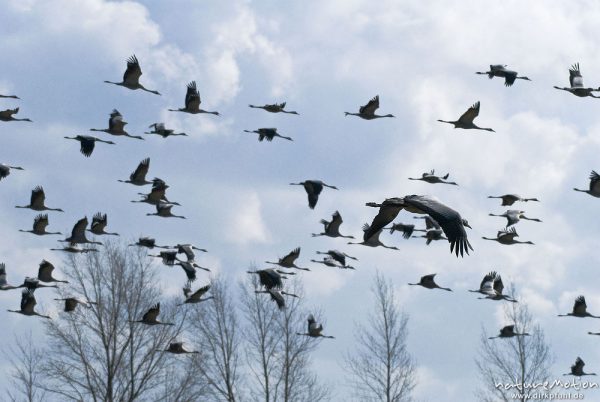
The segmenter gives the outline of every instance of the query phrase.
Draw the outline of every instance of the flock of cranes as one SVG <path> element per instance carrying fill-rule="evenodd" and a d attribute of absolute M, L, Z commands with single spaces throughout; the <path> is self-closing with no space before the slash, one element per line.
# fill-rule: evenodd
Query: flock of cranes
<path fill-rule="evenodd" d="M 384 244 L 380 239 L 384 229 L 400 233 L 404 239 L 417 237 L 426 239 L 426 246 L 435 241 L 448 241 L 451 254 L 463 257 L 474 250 L 468 236 L 469 222 L 457 211 L 434 197 L 414 194 L 387 198 L 380 202 L 367 202 L 365 206 L 378 209 L 372 221 L 363 225 L 362 241 L 346 243 L 400 250 L 396 247 Z M 181 266 L 186 278 L 181 306 L 212 300 L 213 296 L 205 297 L 210 290 L 210 285 L 204 285 L 193 291 L 192 284 L 197 278 L 197 270 L 211 271 L 197 262 L 195 251 L 207 251 L 190 244 L 179 244 L 171 247 L 158 245 L 153 237 L 142 237 L 131 246 L 162 249 L 157 254 L 148 256 L 160 258 L 163 264 L 169 267 Z M 286 297 L 300 297 L 284 290 L 285 280 L 299 271 L 311 271 L 309 267 L 296 265 L 302 248 L 298 247 L 276 261 L 266 261 L 271 267 L 247 272 L 258 276 L 257 294 L 267 294 L 280 310 L 286 307 Z M 145 215 L 166 218 L 187 219 L 182 215 L 173 214 L 172 208 L 181 204 L 166 198 L 167 182 L 157 177 L 149 181 L 150 158 L 144 158 L 126 180 L 119 178 L 119 182 L 139 187 L 152 186 L 149 193 L 137 193 L 143 197 L 130 202 L 150 204 L 156 211 Z M 26 277 L 22 285 L 14 286 L 8 284 L 5 264 L 0 264 L 0 291 L 23 288 L 20 309 L 7 311 L 28 316 L 51 317 L 35 311 L 36 301 L 34 292 L 41 287 L 57 287 L 57 283 L 65 282 L 52 277 L 54 266 L 45 259 L 40 265 L 37 277 Z M 87 239 L 86 232 L 99 236 L 119 236 L 118 232 L 107 232 L 108 214 L 97 212 L 90 223 L 86 217 L 79 219 L 75 224 L 69 237 L 59 241 L 67 244 L 64 248 L 49 249 L 71 253 L 97 252 L 103 242 Z M 65 212 L 59 208 L 46 207 L 44 189 L 39 186 L 33 189 L 29 205 L 16 206 L 40 212 L 34 219 L 32 229 L 19 231 L 41 236 L 62 234 L 46 231 L 50 221 L 47 211 Z M 497 233 L 496 238 L 482 237 L 504 245 L 523 244 L 534 245 L 532 241 L 520 241 L 514 226 L 522 220 L 542 222 L 540 218 L 528 218 L 523 210 L 510 209 L 501 214 L 488 213 L 490 216 L 506 218 L 508 224 Z M 504 285 L 499 274 L 493 271 L 484 276 L 478 289 L 468 290 L 482 295 L 481 299 L 518 303 L 515 299 L 503 293 Z M 109 84 L 160 95 L 158 91 L 146 88 L 139 82 L 142 72 L 138 58 L 134 55 L 127 59 L 127 67 L 121 82 L 103 81 Z M 208 114 L 219 116 L 219 112 L 201 109 L 201 98 L 195 80 L 187 84 L 183 107 L 167 111 L 194 114 Z M 315 252 L 324 256 L 322 260 L 310 259 L 312 263 L 340 269 L 356 270 L 347 260 L 359 261 L 357 258 L 336 249 Z M 89 130 L 113 136 L 144 140 L 143 136 L 130 134 L 125 129 L 127 123 L 118 109 L 113 109 L 108 120 L 108 128 Z M 437 120 L 458 128 L 495 132 L 493 128 L 480 127 L 474 123 L 480 112 L 481 103 L 477 101 L 456 120 Z M 554 87 L 580 97 L 599 97 L 592 94 L 600 89 L 584 87 L 579 64 L 574 64 L 569 71 L 570 87 Z M 336 186 L 314 179 L 289 184 L 305 187 L 309 209 L 314 209 L 324 188 L 339 190 Z M 324 231 L 311 236 L 350 239 L 354 239 L 353 235 L 340 233 L 340 227 L 343 222 L 340 212 L 335 210 L 330 220 L 321 219 Z M 378 94 L 355 112 L 344 112 L 344 116 L 356 116 L 366 120 L 393 118 L 393 114 L 376 114 L 381 104 Z M 503 65 L 490 65 L 489 71 L 475 73 L 504 79 L 504 85 L 510 88 L 517 80 L 532 81 Z M 116 146 L 115 142 L 88 135 L 77 135 L 63 138 L 79 141 L 81 154 L 91 158 L 97 142 Z M 436 175 L 435 170 L 407 179 L 432 184 L 445 184 L 459 187 L 458 183 L 449 180 L 450 174 Z M 175 325 L 159 320 L 160 306 L 158 302 L 147 309 L 143 316 L 133 322 L 148 325 Z M 277 128 L 258 128 L 244 132 L 258 134 L 258 140 L 270 142 L 277 138 L 293 141 L 293 139 L 278 132 Z M 297 335 L 317 338 L 335 338 L 323 333 L 323 325 L 318 323 L 312 314 L 307 318 L 307 332 Z M 54 300 L 64 302 L 64 312 L 73 312 L 79 304 L 89 309 L 98 303 L 73 296 Z M 166 128 L 163 122 L 154 122 L 144 134 L 165 137 L 189 135 Z M 286 102 L 261 105 L 247 105 L 254 109 L 261 109 L 269 113 L 299 115 L 297 111 L 286 110 Z M 572 312 L 559 316 L 589 317 L 600 318 L 588 313 L 584 296 L 576 298 Z M 402 210 L 417 215 L 413 217 L 424 220 L 425 228 L 416 230 L 416 225 L 394 222 Z M 439 286 L 435 281 L 436 273 L 421 277 L 418 283 L 408 285 L 453 292 L 450 288 Z M 600 175 L 592 170 L 588 189 L 573 189 L 600 198 Z M 487 197 L 500 198 L 503 206 L 511 206 L 516 202 L 539 202 L 538 198 L 527 198 L 514 194 Z M 503 327 L 498 335 L 489 339 L 530 336 L 528 333 L 518 333 L 514 324 Z M 14 118 L 19 111 L 19 107 L 0 111 L 0 121 L 32 121 L 27 118 Z M 199 353 L 185 349 L 183 342 L 171 342 L 167 349 L 159 351 L 177 354 Z M 0 163 L 0 180 L 7 178 L 13 170 L 25 170 L 21 167 Z M 578 376 L 596 374 L 583 372 L 583 362 L 579 357 L 569 373 Z M 0 98 L 20 99 L 13 95 L 0 95 Z"/>

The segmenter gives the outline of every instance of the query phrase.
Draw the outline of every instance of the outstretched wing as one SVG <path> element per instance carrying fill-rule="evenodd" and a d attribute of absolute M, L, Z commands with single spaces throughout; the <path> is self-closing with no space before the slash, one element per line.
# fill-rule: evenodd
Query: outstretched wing
<path fill-rule="evenodd" d="M 360 107 L 359 112 L 361 114 L 369 115 L 373 115 L 375 112 L 379 107 L 379 96 L 377 95 L 371 99 L 368 103 Z"/>
<path fill-rule="evenodd" d="M 590 181 L 589 189 L 590 191 L 595 193 L 600 192 L 600 176 L 596 171 L 592 171 L 589 177 Z"/>
<path fill-rule="evenodd" d="M 469 253 L 469 249 L 473 250 L 468 240 L 462 217 L 458 212 L 431 198 L 424 196 L 412 195 L 404 198 L 404 202 L 408 205 L 415 207 L 421 211 L 426 213 L 432 217 L 440 226 L 446 235 L 451 246 L 451 252 L 455 251 L 456 255 L 464 256 L 464 252 Z"/>
<path fill-rule="evenodd" d="M 458 121 L 465 124 L 469 124 L 473 123 L 473 120 L 478 116 L 480 108 L 480 102 L 478 101 L 470 107 L 466 112 L 462 114 L 458 120 Z"/>
<path fill-rule="evenodd" d="M 130 85 L 134 85 L 138 84 L 139 78 L 142 74 L 140 66 L 136 56 L 132 55 L 131 57 L 127 59 L 127 68 L 124 74 L 123 78 L 123 82 Z"/>
<path fill-rule="evenodd" d="M 281 259 L 281 263 L 286 264 L 293 264 L 298 257 L 299 257 L 301 249 L 299 247 L 293 250 L 284 257 Z"/>
<path fill-rule="evenodd" d="M 580 88 L 584 87 L 583 80 L 580 70 L 579 63 L 574 63 L 569 70 L 569 75 L 570 73 L 569 79 L 571 87 L 572 88 Z"/>
<path fill-rule="evenodd" d="M 140 162 L 135 171 L 131 173 L 130 178 L 131 181 L 144 181 L 148 172 L 150 164 L 150 158 L 146 158 Z"/>

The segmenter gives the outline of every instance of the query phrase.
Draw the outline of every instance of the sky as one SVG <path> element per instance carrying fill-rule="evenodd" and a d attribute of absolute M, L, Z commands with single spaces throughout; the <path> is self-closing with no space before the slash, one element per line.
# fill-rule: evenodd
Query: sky
<path fill-rule="evenodd" d="M 494 269 L 515 286 L 546 334 L 557 360 L 551 369 L 558 379 L 580 355 L 591 371 L 600 371 L 600 338 L 587 335 L 587 331 L 600 331 L 600 322 L 555 317 L 570 310 L 576 295 L 585 295 L 590 313 L 600 314 L 598 286 L 598 200 L 571 188 L 587 188 L 590 170 L 599 168 L 600 130 L 599 101 L 552 89 L 553 85 L 568 86 L 568 66 L 579 61 L 586 85 L 600 87 L 599 3 L 591 1 L 480 2 L 467 0 L 448 2 L 335 0 L 317 1 L 200 1 L 6 0 L 0 15 L 2 67 L 0 94 L 17 94 L 22 100 L 0 99 L 0 109 L 20 107 L 19 117 L 30 117 L 34 123 L 0 123 L 0 162 L 25 167 L 0 183 L 0 262 L 6 262 L 10 283 L 34 273 L 43 257 L 60 267 L 61 255 L 47 250 L 57 245 L 54 239 L 17 232 L 30 228 L 35 212 L 13 208 L 28 203 L 32 188 L 43 184 L 48 206 L 64 208 L 65 214 L 51 213 L 49 230 L 67 232 L 78 219 L 100 211 L 108 213 L 110 229 L 131 240 L 141 235 L 155 236 L 159 244 L 190 242 L 209 250 L 200 262 L 233 279 L 243 278 L 246 268 L 302 247 L 299 263 L 314 268 L 303 276 L 309 305 L 319 306 L 327 318 L 327 332 L 336 336 L 335 342 L 321 342 L 313 364 L 322 379 L 336 387 L 335 401 L 348 397 L 340 365 L 344 352 L 353 346 L 353 323 L 366 319 L 371 303 L 368 287 L 377 269 L 392 280 L 403 310 L 410 314 L 408 346 L 418 365 L 418 383 L 414 395 L 419 400 L 476 401 L 473 391 L 480 385 L 474 360 L 482 327 L 492 334 L 505 325 L 501 304 L 479 300 L 465 290 L 476 288 L 484 274 Z M 361 226 L 377 213 L 363 204 L 409 194 L 431 194 L 461 213 L 474 228 L 467 233 L 475 251 L 465 259 L 452 256 L 445 241 L 426 246 L 423 239 L 406 240 L 384 232 L 380 239 L 401 251 L 346 245 L 344 239 L 312 238 L 310 234 L 321 230 L 320 220 L 339 210 L 343 217 L 342 233 L 362 237 Z M 130 133 L 139 136 L 152 123 L 161 121 L 190 137 L 130 139 L 99 137 L 116 141 L 116 146 L 98 144 L 91 158 L 79 154 L 79 144 L 62 138 L 106 127 L 109 113 L 116 107 L 123 115 Z M 137 188 L 121 183 L 146 156 L 151 158 L 150 177 L 159 176 L 169 183 L 168 198 L 182 203 L 172 211 L 187 217 L 187 221 L 144 216 L 152 207 L 128 202 L 137 198 Z M 540 203 L 515 204 L 543 223 L 525 222 L 516 225 L 521 240 L 533 240 L 534 246 L 505 246 L 483 240 L 504 226 L 504 221 L 487 215 L 506 210 L 487 196 L 509 193 L 541 199 Z M 162 97 L 102 83 L 106 80 L 119 81 L 130 55 L 137 55 L 143 71 L 141 83 L 162 93 Z M 356 273 L 310 264 L 314 251 L 338 248 L 359 258 Z M 166 109 L 183 107 L 186 83 L 196 80 L 204 109 L 220 111 L 220 116 L 173 113 Z M 42 330 L 39 321 L 0 312 L 2 338 Z M 532 79 L 505 88 L 502 81 L 473 74 L 492 64 L 505 64 Z M 435 120 L 454 120 L 476 101 L 482 102 L 477 124 L 497 132 L 459 130 Z M 324 190 L 314 211 L 308 208 L 305 191 L 288 183 L 317 178 L 341 190 Z M 342 113 L 353 112 L 375 95 L 380 95 L 380 114 L 393 113 L 396 118 L 367 121 Z M 432 169 L 450 176 L 459 186 L 432 185 L 407 179 Z M 272 126 L 295 140 L 258 143 L 256 136 L 242 131 Z M 454 289 L 453 294 L 407 286 L 423 275 L 436 272 L 438 284 Z M 283 101 L 300 115 L 274 115 L 247 106 Z M 0 304 L 10 309 L 19 305 L 14 292 L 1 292 Z M 44 311 L 54 310 L 50 295 L 38 298 Z M 396 222 L 413 223 L 412 215 L 402 211 Z M 179 292 L 180 283 L 166 283 L 164 292 Z M 598 389 L 585 393 L 593 401 Z"/>

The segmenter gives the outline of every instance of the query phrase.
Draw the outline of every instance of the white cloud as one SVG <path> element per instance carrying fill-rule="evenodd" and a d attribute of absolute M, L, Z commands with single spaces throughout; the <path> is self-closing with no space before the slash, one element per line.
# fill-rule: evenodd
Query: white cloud
<path fill-rule="evenodd" d="M 229 214 L 225 219 L 225 223 L 223 226 L 223 235 L 232 243 L 245 246 L 254 243 L 264 243 L 269 241 L 271 236 L 263 221 L 261 207 L 261 202 L 257 194 L 252 192 L 247 192 L 249 193 L 241 194 L 236 198 L 231 200 L 227 200 Z"/>

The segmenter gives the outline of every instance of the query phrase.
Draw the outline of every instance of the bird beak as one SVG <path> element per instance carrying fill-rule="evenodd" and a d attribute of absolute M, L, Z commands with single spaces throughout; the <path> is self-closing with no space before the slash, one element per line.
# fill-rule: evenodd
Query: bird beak
<path fill-rule="evenodd" d="M 469 228 L 472 229 L 472 227 L 467 223 L 468 224 L 464 224 L 464 226 Z"/>

